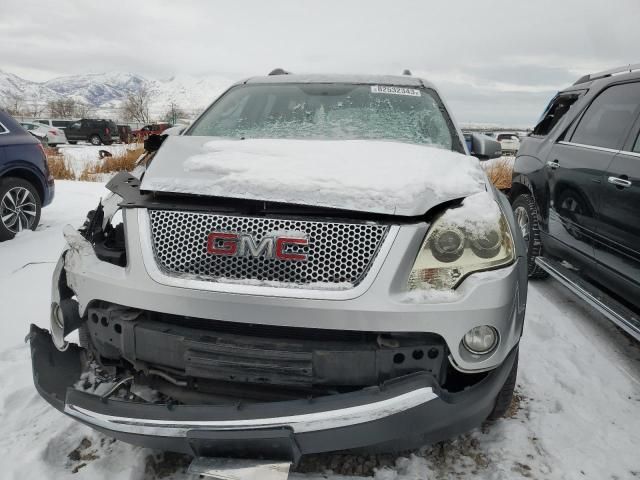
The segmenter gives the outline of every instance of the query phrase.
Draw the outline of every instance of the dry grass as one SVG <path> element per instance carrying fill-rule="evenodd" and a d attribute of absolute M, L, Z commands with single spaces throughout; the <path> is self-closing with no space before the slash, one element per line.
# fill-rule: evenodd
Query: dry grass
<path fill-rule="evenodd" d="M 489 178 L 496 187 L 501 190 L 510 189 L 512 183 L 513 161 L 513 157 L 503 157 L 489 163 L 485 168 L 485 170 Z"/>
<path fill-rule="evenodd" d="M 56 148 L 46 148 L 45 150 L 47 157 L 48 167 L 55 180 L 75 180 L 75 174 L 62 154 L 60 154 Z"/>
<path fill-rule="evenodd" d="M 143 147 L 140 145 L 135 149 L 127 150 L 120 154 L 116 154 L 112 156 L 104 158 L 95 163 L 87 165 L 80 175 L 78 179 L 82 181 L 99 181 L 107 174 L 116 173 L 122 171 L 132 171 L 134 168 L 138 159 L 144 151 Z"/>

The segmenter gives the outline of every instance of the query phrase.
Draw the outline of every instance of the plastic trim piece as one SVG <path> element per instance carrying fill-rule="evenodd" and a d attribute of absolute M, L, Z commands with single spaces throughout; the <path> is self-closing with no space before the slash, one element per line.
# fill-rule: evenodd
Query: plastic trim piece
<path fill-rule="evenodd" d="M 234 430 L 251 430 L 272 427 L 289 427 L 296 433 L 304 433 L 352 426 L 378 420 L 416 407 L 438 398 L 431 387 L 424 387 L 382 401 L 334 410 L 316 412 L 292 416 L 258 419 L 213 421 L 199 420 L 171 420 L 132 418 L 102 414 L 68 403 L 65 406 L 64 412 L 86 423 L 109 430 L 137 434 L 168 437 L 186 437 L 189 430 L 201 429 L 225 431 Z"/>

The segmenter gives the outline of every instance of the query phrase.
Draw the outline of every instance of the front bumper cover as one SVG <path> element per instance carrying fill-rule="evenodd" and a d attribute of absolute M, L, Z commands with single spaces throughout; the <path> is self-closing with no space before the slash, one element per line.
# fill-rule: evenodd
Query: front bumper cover
<path fill-rule="evenodd" d="M 390 381 L 379 387 L 367 388 L 356 392 L 303 400 L 249 404 L 201 405 L 171 405 L 149 404 L 102 397 L 74 389 L 82 372 L 82 348 L 72 344 L 62 353 L 54 347 L 49 332 L 32 325 L 30 335 L 34 383 L 39 393 L 58 410 L 108 435 L 127 442 L 148 447 L 202 456 L 280 459 L 297 462 L 301 455 L 341 450 L 397 451 L 444 439 L 480 425 L 493 409 L 496 398 L 514 363 L 517 348 L 512 351 L 501 365 L 472 387 L 458 393 L 444 392 L 429 374 L 413 374 Z"/>

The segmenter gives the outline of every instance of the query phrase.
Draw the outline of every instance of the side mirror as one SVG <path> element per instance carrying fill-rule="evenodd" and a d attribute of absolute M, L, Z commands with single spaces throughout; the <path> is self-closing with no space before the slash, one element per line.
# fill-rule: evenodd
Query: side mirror
<path fill-rule="evenodd" d="M 471 155 L 475 156 L 482 161 L 497 158 L 502 156 L 501 143 L 485 135 L 477 133 L 471 133 Z"/>

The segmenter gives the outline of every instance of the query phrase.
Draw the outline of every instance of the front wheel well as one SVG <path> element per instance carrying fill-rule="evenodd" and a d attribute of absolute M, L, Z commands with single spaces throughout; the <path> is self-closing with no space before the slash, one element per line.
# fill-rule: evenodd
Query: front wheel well
<path fill-rule="evenodd" d="M 31 171 L 23 168 L 17 168 L 4 173 L 0 178 L 0 182 L 1 181 L 8 178 L 19 178 L 24 180 L 32 184 L 36 191 L 38 195 L 41 202 L 43 202 L 45 194 L 43 185 L 38 175 Z"/>
<path fill-rule="evenodd" d="M 521 183 L 514 182 L 511 187 L 509 194 L 509 199 L 512 204 L 520 195 L 525 194 L 533 195 L 533 193 L 528 187 Z"/>

